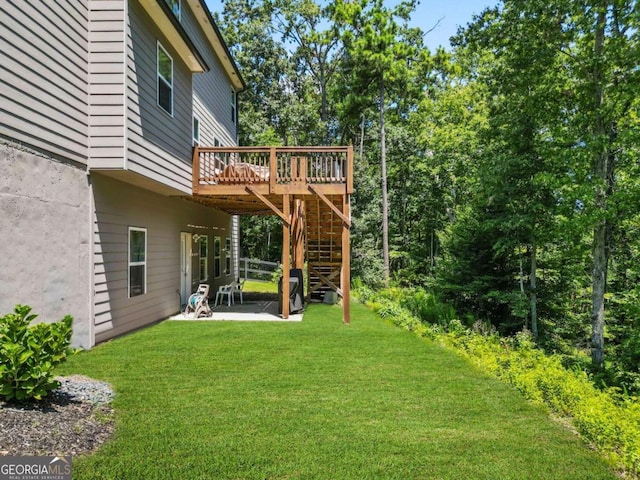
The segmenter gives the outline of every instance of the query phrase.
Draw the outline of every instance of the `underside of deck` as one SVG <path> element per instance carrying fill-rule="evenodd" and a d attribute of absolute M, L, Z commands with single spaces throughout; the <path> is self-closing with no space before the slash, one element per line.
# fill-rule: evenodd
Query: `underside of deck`
<path fill-rule="evenodd" d="M 289 298 L 289 268 L 303 268 L 306 263 L 309 282 L 307 296 L 320 298 L 329 290 L 335 291 L 342 299 L 344 323 L 350 323 L 349 303 L 350 265 L 350 196 L 353 191 L 353 147 L 195 147 L 193 160 L 193 194 L 190 200 L 236 215 L 276 215 L 281 218 L 283 227 L 283 297 Z M 289 316 L 288 302 L 283 302 L 283 319 Z"/>

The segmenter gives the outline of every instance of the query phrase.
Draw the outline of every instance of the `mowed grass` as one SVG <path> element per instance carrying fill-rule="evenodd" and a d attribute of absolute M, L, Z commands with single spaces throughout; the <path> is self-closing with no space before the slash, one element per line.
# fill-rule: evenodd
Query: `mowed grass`
<path fill-rule="evenodd" d="M 573 434 L 522 399 L 515 390 L 488 377 L 451 352 L 388 324 L 360 304 L 353 304 L 351 326 L 342 325 L 340 307 L 319 304 L 309 306 L 302 323 L 226 322 L 166 322 L 108 343 L 73 358 L 64 366 L 64 374 L 79 373 L 111 382 L 117 393 L 114 403 L 117 425 L 115 437 L 90 457 L 74 458 L 74 479 L 493 479 L 615 479 L 604 463 Z"/>
<path fill-rule="evenodd" d="M 278 289 L 278 286 L 276 282 L 272 282 L 256 280 L 246 280 L 244 286 L 243 290 L 246 292 L 271 293 L 277 293 Z"/>

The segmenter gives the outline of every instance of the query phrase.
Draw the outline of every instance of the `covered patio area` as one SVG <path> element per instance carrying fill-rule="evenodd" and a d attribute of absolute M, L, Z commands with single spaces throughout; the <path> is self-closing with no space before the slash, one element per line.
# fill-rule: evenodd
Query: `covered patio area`
<path fill-rule="evenodd" d="M 288 322 L 301 322 L 303 318 L 303 312 L 291 314 L 287 318 L 283 318 L 282 314 L 278 310 L 278 297 L 276 293 L 245 292 L 243 302 L 237 302 L 229 306 L 226 301 L 214 307 L 213 299 L 210 299 L 211 313 L 195 318 L 193 314 L 189 314 L 181 313 L 170 318 L 170 320 L 177 320 L 192 321 L 196 320 L 211 321 L 247 321 Z"/>
<path fill-rule="evenodd" d="M 288 299 L 295 282 L 292 275 L 306 269 L 307 284 L 306 299 L 322 300 L 329 293 L 341 297 L 344 324 L 350 324 L 350 239 L 351 217 L 350 197 L 353 192 L 353 148 L 336 146 L 324 147 L 206 147 L 194 147 L 192 195 L 185 198 L 236 215 L 277 215 L 282 221 L 282 297 Z M 282 319 L 289 319 L 291 311 L 289 302 L 284 301 L 280 315 L 276 307 L 275 314 Z"/>

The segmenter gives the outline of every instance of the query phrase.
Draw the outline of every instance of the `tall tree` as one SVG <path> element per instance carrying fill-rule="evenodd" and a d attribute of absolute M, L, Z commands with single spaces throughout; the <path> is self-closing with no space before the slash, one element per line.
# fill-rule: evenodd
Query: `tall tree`
<path fill-rule="evenodd" d="M 240 144 L 279 144 L 290 145 L 315 143 L 323 136 L 318 109 L 313 107 L 320 103 L 313 90 L 313 80 L 299 71 L 294 51 L 279 34 L 278 8 L 273 2 L 262 0 L 227 0 L 218 21 L 231 50 L 243 73 L 248 88 L 240 96 Z"/>
<path fill-rule="evenodd" d="M 622 153 L 619 140 L 620 126 L 624 124 L 636 95 L 629 88 L 638 78 L 637 6 L 634 0 L 592 0 L 574 7 L 576 22 L 574 26 L 576 45 L 566 47 L 567 54 L 572 53 L 571 62 L 577 78 L 575 89 L 581 115 L 576 116 L 577 124 L 582 129 L 591 161 L 594 187 L 592 205 L 594 219 L 593 234 L 592 300 L 591 323 L 592 327 L 591 344 L 593 366 L 602 369 L 604 358 L 605 300 L 607 291 L 608 273 L 612 239 L 611 232 L 619 219 L 614 218 L 613 196 L 616 189 L 616 169 Z"/>
<path fill-rule="evenodd" d="M 594 0 L 590 1 L 564 0 L 505 0 L 501 8 L 489 10 L 466 29 L 465 36 L 475 42 L 475 47 L 490 54 L 491 62 L 480 68 L 493 73 L 486 78 L 496 101 L 506 106 L 507 121 L 502 123 L 504 132 L 518 134 L 510 139 L 494 130 L 507 141 L 499 150 L 505 152 L 529 144 L 520 154 L 538 152 L 534 157 L 551 160 L 552 168 L 540 179 L 549 182 L 558 205 L 574 205 L 576 226 L 582 227 L 590 219 L 593 231 L 591 281 L 592 300 L 591 323 L 592 362 L 596 368 L 603 363 L 605 297 L 612 239 L 611 233 L 618 220 L 612 216 L 617 179 L 616 170 L 622 152 L 618 141 L 621 125 L 630 125 L 626 122 L 634 96 L 630 95 L 629 86 L 638 74 L 636 3 L 630 0 Z M 531 248 L 532 274 L 537 249 Z M 532 297 L 532 308 L 538 298 Z"/>
<path fill-rule="evenodd" d="M 336 23 L 344 28 L 343 39 L 345 46 L 345 70 L 349 75 L 349 85 L 350 91 L 345 100 L 347 111 L 353 114 L 352 120 L 360 119 L 363 110 L 375 99 L 379 116 L 382 211 L 382 233 L 384 272 L 385 284 L 388 285 L 390 276 L 389 255 L 389 213 L 387 174 L 386 116 L 388 105 L 412 93 L 411 88 L 416 85 L 412 80 L 415 74 L 421 71 L 420 64 L 426 54 L 422 45 L 422 32 L 418 29 L 410 28 L 408 24 L 411 12 L 415 9 L 416 0 L 407 0 L 399 3 L 393 8 L 387 8 L 381 0 L 359 0 L 354 2 L 342 0 L 336 0 L 333 12 Z"/>
<path fill-rule="evenodd" d="M 340 40 L 340 33 L 330 14 L 331 6 L 318 4 L 312 0 L 298 0 L 292 1 L 274 0 L 276 28 L 281 34 L 284 40 L 292 46 L 292 60 L 296 64 L 298 73 L 302 76 L 309 75 L 316 87 L 316 91 L 320 98 L 320 119 L 325 130 L 320 140 L 327 144 L 331 141 L 329 128 L 330 118 L 329 89 L 336 72 L 343 50 Z"/>

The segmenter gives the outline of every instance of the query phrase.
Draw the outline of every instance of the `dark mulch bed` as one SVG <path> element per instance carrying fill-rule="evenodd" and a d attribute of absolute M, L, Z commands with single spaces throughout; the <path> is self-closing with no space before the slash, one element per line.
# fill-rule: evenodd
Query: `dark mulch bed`
<path fill-rule="evenodd" d="M 0 402 L 0 455 L 9 455 L 40 456 L 44 455 L 75 456 L 89 453 L 96 449 L 110 437 L 114 430 L 113 410 L 107 405 L 101 405 L 77 400 L 65 395 L 58 395 L 54 393 L 39 402 L 20 404 Z"/>

